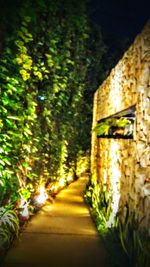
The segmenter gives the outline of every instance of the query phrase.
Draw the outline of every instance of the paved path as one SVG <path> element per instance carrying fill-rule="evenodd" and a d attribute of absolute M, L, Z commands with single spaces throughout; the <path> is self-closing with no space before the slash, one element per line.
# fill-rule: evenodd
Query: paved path
<path fill-rule="evenodd" d="M 83 177 L 73 183 L 66 189 L 59 193 L 53 203 L 49 203 L 42 208 L 31 220 L 24 229 L 19 238 L 19 240 L 16 240 L 13 247 L 7 254 L 3 267 L 104 267 L 104 258 L 105 253 L 102 242 L 99 237 L 90 216 L 89 211 L 82 197 L 85 186 L 87 182 L 87 177 Z"/>

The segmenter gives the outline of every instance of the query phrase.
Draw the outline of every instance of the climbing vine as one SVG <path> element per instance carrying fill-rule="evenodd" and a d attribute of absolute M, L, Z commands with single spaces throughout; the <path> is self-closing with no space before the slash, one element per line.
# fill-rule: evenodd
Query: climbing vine
<path fill-rule="evenodd" d="M 0 64 L 0 182 L 0 205 L 4 208 L 11 204 L 11 209 L 15 208 L 17 212 L 27 212 L 27 206 L 31 205 L 31 201 L 39 185 L 43 183 L 45 187 L 52 182 L 63 180 L 64 185 L 68 183 L 68 179 L 72 179 L 76 178 L 83 158 L 84 162 L 88 162 L 87 157 L 90 146 L 90 136 L 92 105 L 92 100 L 87 97 L 88 88 L 94 88 L 92 82 L 88 78 L 91 72 L 93 41 L 91 43 L 91 26 L 88 19 L 86 1 L 82 0 L 79 4 L 75 1 L 49 0 L 36 0 L 32 1 L 25 1 L 13 7 L 14 17 L 17 13 L 17 18 L 11 20 L 11 30 L 5 36 L 5 45 L 1 51 Z M 101 56 L 104 52 L 104 45 L 102 41 L 102 45 Z"/>

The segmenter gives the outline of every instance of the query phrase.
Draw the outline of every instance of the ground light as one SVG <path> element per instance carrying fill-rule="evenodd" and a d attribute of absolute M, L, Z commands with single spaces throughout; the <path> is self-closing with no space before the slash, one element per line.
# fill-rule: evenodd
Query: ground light
<path fill-rule="evenodd" d="M 62 178 L 62 179 L 59 180 L 59 185 L 60 187 L 64 187 L 66 184 L 66 180 Z"/>
<path fill-rule="evenodd" d="M 72 182 L 73 180 L 73 175 L 72 174 L 68 174 L 67 178 L 66 179 L 68 183 Z"/>
<path fill-rule="evenodd" d="M 19 208 L 18 206 L 19 210 L 19 217 L 23 220 L 28 220 L 29 216 L 29 211 L 28 207 L 29 203 L 23 198 L 20 199 Z"/>
<path fill-rule="evenodd" d="M 43 205 L 46 201 L 48 198 L 48 193 L 47 195 L 46 190 L 44 186 L 45 185 L 40 185 L 39 190 L 38 189 L 39 193 L 36 198 L 36 202 L 39 204 Z"/>

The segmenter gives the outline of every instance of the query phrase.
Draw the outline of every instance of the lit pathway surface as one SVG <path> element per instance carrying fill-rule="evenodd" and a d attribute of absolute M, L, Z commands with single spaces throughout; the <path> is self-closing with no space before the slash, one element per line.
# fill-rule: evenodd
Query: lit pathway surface
<path fill-rule="evenodd" d="M 87 181 L 87 177 L 83 177 L 73 183 L 67 188 L 58 194 L 53 203 L 49 203 L 38 212 L 27 225 L 22 232 L 18 241 L 16 241 L 12 249 L 7 253 L 3 267 L 105 267 L 104 263 L 105 253 L 102 242 L 99 237 L 91 218 L 89 212 L 88 208 L 84 202 L 83 197 L 83 192 Z"/>

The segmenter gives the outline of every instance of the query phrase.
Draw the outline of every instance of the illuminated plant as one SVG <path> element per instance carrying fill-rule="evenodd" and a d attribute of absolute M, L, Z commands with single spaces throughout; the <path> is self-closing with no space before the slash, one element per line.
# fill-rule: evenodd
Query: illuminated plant
<path fill-rule="evenodd" d="M 119 219 L 118 222 L 118 229 L 120 244 L 123 250 L 123 251 L 127 258 L 128 266 L 135 267 L 146 267 L 150 266 L 150 257 L 149 253 L 150 247 L 150 237 L 149 233 L 145 230 L 140 228 L 140 225 L 143 219 L 142 217 L 141 221 L 134 212 L 129 212 L 129 208 L 126 204 L 126 211 L 125 218 L 123 219 Z"/>
<path fill-rule="evenodd" d="M 20 199 L 19 197 L 17 207 L 20 220 L 25 219 L 23 220 L 27 219 L 26 220 L 28 219 L 30 215 L 30 210 L 31 212 L 32 208 L 30 204 L 30 200 L 32 192 L 34 191 L 33 188 L 32 184 L 29 184 L 25 187 L 27 188 L 20 188 L 19 193 Z"/>
<path fill-rule="evenodd" d="M 108 226 L 109 220 L 112 214 L 112 204 L 111 206 L 112 201 L 112 197 L 110 193 L 110 192 L 107 191 L 106 186 L 105 188 L 100 184 L 96 183 L 92 185 L 90 184 L 87 188 L 87 189 L 85 193 L 85 197 L 88 203 L 91 205 L 92 209 L 93 216 L 95 219 L 97 227 L 100 232 L 102 231 L 106 231 L 106 230 Z M 114 218 L 114 220 L 112 223 L 113 226 L 116 222 L 115 219 L 117 218 Z"/>
<path fill-rule="evenodd" d="M 147 230 L 140 227 L 142 220 L 140 220 L 134 212 L 130 212 L 128 205 L 127 205 L 116 214 L 114 218 L 113 224 L 109 225 L 109 219 L 112 214 L 111 203 L 112 201 L 111 194 L 106 191 L 108 190 L 103 190 L 103 187 L 99 184 L 94 183 L 93 185 L 90 184 L 87 189 L 85 195 L 86 199 L 91 206 L 92 210 L 93 217 L 96 223 L 98 230 L 103 237 L 108 250 L 109 258 L 109 266 L 113 266 L 122 267 L 126 266 L 133 267 L 150 267 L 150 257 L 149 253 L 150 249 L 150 234 Z M 124 217 L 121 215 L 124 214 Z"/>
<path fill-rule="evenodd" d="M 6 206 L 4 207 L 0 207 L 0 249 L 8 248 L 14 237 L 14 236 L 18 235 L 19 227 L 19 221 L 17 215 L 15 211 L 10 208 L 12 207 Z"/>
<path fill-rule="evenodd" d="M 93 130 L 94 131 L 96 132 L 97 136 L 102 136 L 113 135 L 120 134 L 124 135 L 127 134 L 127 135 L 131 134 L 131 132 L 127 132 L 127 133 L 124 131 L 127 126 L 131 125 L 131 121 L 128 119 L 123 117 L 117 118 L 113 117 L 111 118 L 105 119 L 97 124 Z"/>
<path fill-rule="evenodd" d="M 104 53 L 104 45 L 101 34 L 96 31 L 92 32 L 87 13 L 86 1 L 81 0 L 79 4 L 76 0 L 57 1 L 53 0 L 32 0 L 30 1 L 19 1 L 17 6 L 13 1 L 9 1 L 9 10 L 13 10 L 9 20 L 6 21 L 6 13 L 2 14 L 2 25 L 4 20 L 6 22 L 8 31 L 5 32 L 5 22 L 4 25 L 4 35 L 6 38 L 3 42 L 0 58 L 0 167 L 0 203 L 2 208 L 11 203 L 12 209 L 16 208 L 20 219 L 29 218 L 32 193 L 31 183 L 35 193 L 36 185 L 38 184 L 42 175 L 46 185 L 54 182 L 54 195 L 64 186 L 78 176 L 76 175 L 78 156 L 80 152 L 84 156 L 90 145 L 90 135 L 92 106 L 91 99 L 98 82 L 97 74 L 99 71 L 94 63 L 99 63 Z M 43 202 L 42 197 L 42 193 L 46 197 L 45 191 L 41 187 L 38 200 Z M 94 41 L 97 45 L 93 51 Z M 91 82 L 91 74 L 95 82 Z M 98 53 L 98 59 L 95 58 Z"/>

